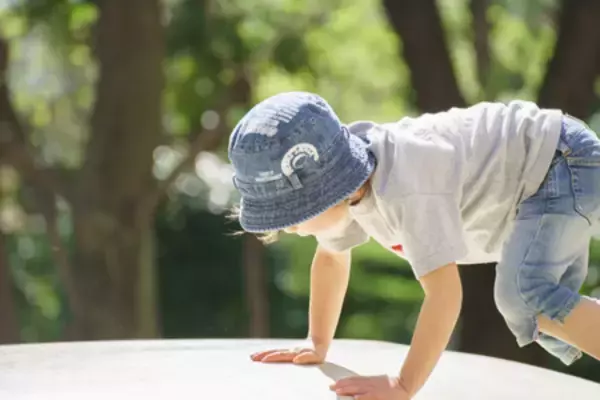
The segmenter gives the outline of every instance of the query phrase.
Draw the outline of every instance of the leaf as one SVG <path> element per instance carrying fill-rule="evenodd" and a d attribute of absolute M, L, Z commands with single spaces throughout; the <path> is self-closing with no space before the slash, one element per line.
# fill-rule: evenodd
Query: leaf
<path fill-rule="evenodd" d="M 282 67 L 288 72 L 293 74 L 298 72 L 307 66 L 309 59 L 308 50 L 302 38 L 296 35 L 289 35 L 280 39 L 273 52 L 273 62 L 274 62 Z"/>
<path fill-rule="evenodd" d="M 69 28 L 72 32 L 81 30 L 87 28 L 91 25 L 97 20 L 98 16 L 98 10 L 96 6 L 92 4 L 88 3 L 79 4 L 74 6 L 70 14 Z"/>
<path fill-rule="evenodd" d="M 13 39 L 21 36 L 27 31 L 26 19 L 17 15 L 13 14 L 11 15 L 7 15 L 2 18 L 2 35 L 7 39 Z"/>

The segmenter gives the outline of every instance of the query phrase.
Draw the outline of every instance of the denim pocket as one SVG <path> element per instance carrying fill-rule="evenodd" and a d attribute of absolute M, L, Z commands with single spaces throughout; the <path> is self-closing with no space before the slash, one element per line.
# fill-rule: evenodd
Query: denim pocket
<path fill-rule="evenodd" d="M 535 193 L 526 200 L 524 201 L 532 201 L 558 198 L 560 195 L 559 180 L 560 170 L 564 168 L 564 156 L 559 152 L 557 152 L 554 157 L 546 174 L 543 180 Z"/>
<path fill-rule="evenodd" d="M 600 215 L 600 141 L 595 133 L 587 128 L 573 133 L 568 137 L 569 153 L 565 156 L 571 177 L 571 185 L 573 192 L 575 204 L 575 210 L 584 217 L 591 223 L 598 222 Z"/>
<path fill-rule="evenodd" d="M 594 160 L 588 158 L 584 160 L 577 158 L 568 160 L 569 169 L 571 174 L 571 182 L 575 204 L 575 210 L 584 217 L 591 223 L 595 223 L 599 221 L 600 215 L 600 157 Z"/>

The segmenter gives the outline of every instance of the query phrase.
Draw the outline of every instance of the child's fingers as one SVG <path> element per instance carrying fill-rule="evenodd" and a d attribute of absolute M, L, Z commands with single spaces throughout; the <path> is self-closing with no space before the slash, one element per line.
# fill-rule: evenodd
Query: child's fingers
<path fill-rule="evenodd" d="M 274 353 L 277 353 L 286 351 L 287 350 L 279 349 L 275 349 L 273 350 L 268 350 L 255 353 L 254 353 L 250 356 L 253 361 L 261 361 L 267 356 Z"/>
<path fill-rule="evenodd" d="M 266 363 L 277 362 L 292 362 L 297 353 L 283 350 L 285 351 L 280 351 L 271 353 L 263 357 L 261 361 Z"/>
<path fill-rule="evenodd" d="M 321 358 L 314 352 L 312 351 L 305 351 L 300 353 L 292 360 L 296 364 L 317 364 L 322 362 Z"/>
<path fill-rule="evenodd" d="M 357 386 L 349 386 L 335 390 L 336 394 L 340 396 L 359 396 L 364 394 L 365 392 L 361 390 L 361 388 Z"/>
<path fill-rule="evenodd" d="M 318 363 L 321 361 L 319 356 L 312 349 L 304 348 L 292 349 L 294 350 L 278 349 L 268 350 L 255 353 L 251 355 L 251 360 L 259 362 L 293 362 L 299 364 L 313 364 Z"/>

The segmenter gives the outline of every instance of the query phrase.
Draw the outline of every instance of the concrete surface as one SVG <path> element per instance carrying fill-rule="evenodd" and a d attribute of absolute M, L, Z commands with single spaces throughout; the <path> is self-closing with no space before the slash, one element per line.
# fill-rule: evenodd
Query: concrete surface
<path fill-rule="evenodd" d="M 295 346 L 297 342 L 280 340 L 164 340 L 160 341 L 137 341 L 70 343 L 0 346 L 0 399 L 5 400 L 192 400 L 216 399 L 221 400 L 344 400 L 350 398 L 338 397 L 327 388 L 332 380 L 353 374 L 368 374 L 397 373 L 408 347 L 402 345 L 368 341 L 336 341 L 332 347 L 328 362 L 322 366 L 304 367 L 289 365 L 269 365 L 250 362 L 249 353 L 269 348 Z M 585 400 L 600 399 L 600 384 L 542 369 L 487 357 L 447 352 L 427 385 L 415 399 L 422 400 L 500 400 L 569 399 Z"/>

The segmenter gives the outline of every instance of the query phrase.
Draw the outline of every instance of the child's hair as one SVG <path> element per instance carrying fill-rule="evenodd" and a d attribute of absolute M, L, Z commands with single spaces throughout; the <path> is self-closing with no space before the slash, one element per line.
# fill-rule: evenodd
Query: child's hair
<path fill-rule="evenodd" d="M 256 235 L 261 242 L 266 245 L 274 243 L 278 241 L 281 231 L 270 231 L 257 234 Z M 239 221 L 240 215 L 240 209 L 239 205 L 235 205 L 231 207 L 231 208 L 227 216 L 227 218 L 233 221 Z M 367 192 L 371 190 L 371 181 L 369 178 L 358 191 Z M 341 201 L 353 205 L 357 204 L 361 199 L 355 200 L 347 198 Z M 233 233 L 233 235 L 241 235 L 247 232 L 241 230 Z"/>
<path fill-rule="evenodd" d="M 267 232 L 256 234 L 257 238 L 264 244 L 266 245 L 274 243 L 279 239 L 280 231 L 271 231 Z M 240 215 L 240 208 L 238 205 L 234 205 L 230 210 L 227 216 L 228 219 L 235 221 L 239 221 Z M 247 232 L 241 230 L 233 233 L 233 235 L 241 235 Z"/>

